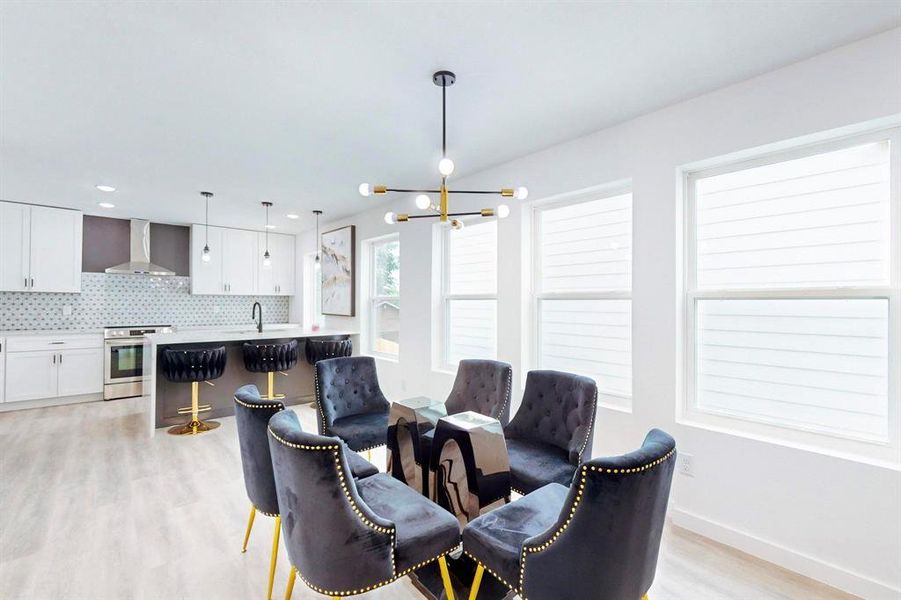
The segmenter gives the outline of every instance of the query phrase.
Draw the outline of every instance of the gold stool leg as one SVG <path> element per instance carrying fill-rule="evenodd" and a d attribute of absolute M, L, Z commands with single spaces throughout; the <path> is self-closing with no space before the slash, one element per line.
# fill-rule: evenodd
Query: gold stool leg
<path fill-rule="evenodd" d="M 274 384 L 274 372 L 271 371 L 267 373 L 267 379 L 268 399 L 275 399 Z"/>
<path fill-rule="evenodd" d="M 648 596 L 646 593 L 642 598 L 642 600 L 649 600 Z"/>
<path fill-rule="evenodd" d="M 242 553 L 246 552 L 248 542 L 251 531 L 254 521 L 256 509 L 252 504 L 247 525 L 242 548 Z"/>
<path fill-rule="evenodd" d="M 275 524 L 272 547 L 270 568 L 269 575 L 267 593 L 267 600 L 271 600 L 271 596 L 277 559 L 279 538 L 280 534 L 280 525 L 281 521 L 280 516 L 275 516 Z"/>
<path fill-rule="evenodd" d="M 475 574 L 470 593 L 469 600 L 476 600 L 479 589 L 484 571 L 484 565 L 478 564 Z"/>
<path fill-rule="evenodd" d="M 455 600 L 453 589 L 450 579 L 446 560 L 446 556 L 442 555 L 439 559 L 439 565 L 446 594 L 448 600 Z"/>
<path fill-rule="evenodd" d="M 371 449 L 367 450 L 366 451 L 366 458 L 368 462 L 371 462 L 372 460 L 372 454 Z"/>
<path fill-rule="evenodd" d="M 296 568 L 292 565 L 290 572 L 287 586 L 286 591 L 285 600 L 290 600 L 292 594 L 297 572 Z"/>
<path fill-rule="evenodd" d="M 200 406 L 199 405 L 199 382 L 191 382 L 192 390 L 191 421 L 184 425 L 171 427 L 168 431 L 169 434 L 178 435 L 193 435 L 211 430 L 219 427 L 221 423 L 214 421 L 210 421 L 206 422 L 199 419 Z M 209 406 L 205 406 L 203 410 L 209 410 Z"/>

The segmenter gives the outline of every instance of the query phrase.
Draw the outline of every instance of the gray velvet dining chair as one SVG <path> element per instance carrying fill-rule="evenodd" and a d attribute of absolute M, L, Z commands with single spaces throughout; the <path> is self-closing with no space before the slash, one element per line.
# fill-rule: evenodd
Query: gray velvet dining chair
<path fill-rule="evenodd" d="M 356 356 L 320 360 L 315 365 L 315 395 L 319 417 L 318 426 L 320 435 L 336 436 L 344 440 L 351 449 L 357 452 L 364 452 L 386 444 L 390 405 L 379 385 L 375 361 L 372 357 Z"/>
<path fill-rule="evenodd" d="M 278 548 L 281 521 L 267 431 L 269 421 L 272 416 L 286 410 L 282 402 L 263 399 L 256 385 L 250 384 L 237 389 L 234 396 L 236 422 L 245 487 L 251 506 L 241 551 L 245 553 L 257 511 L 274 518 L 275 523 L 266 598 L 271 598 Z M 352 453 L 348 456 L 353 477 L 361 478 L 376 474 L 378 469 L 357 454 Z M 300 427 L 297 415 L 292 411 L 286 411 L 285 419 L 295 422 Z"/>
<path fill-rule="evenodd" d="M 597 386 L 594 380 L 583 376 L 551 370 L 535 370 L 528 373 L 521 406 L 505 429 L 511 476 L 511 487 L 520 494 L 527 494 L 549 483 L 569 484 L 578 465 L 591 454 L 597 399 Z"/>
<path fill-rule="evenodd" d="M 392 582 L 434 561 L 438 561 L 448 599 L 454 599 L 445 556 L 459 546 L 460 532 L 457 518 L 386 473 L 356 480 L 351 475 L 346 448 L 339 439 L 305 432 L 284 412 L 272 417 L 268 427 L 276 490 L 282 517 L 281 524 L 291 567 L 285 599 L 290 600 L 296 576 L 316 592 L 335 598 L 361 594 Z"/>
<path fill-rule="evenodd" d="M 463 531 L 463 550 L 477 565 L 469 600 L 476 600 L 480 583 L 485 569 L 520 597 L 532 600 L 557 600 L 561 598 L 603 598 L 607 600 L 645 600 L 654 578 L 674 468 L 676 452 L 673 437 L 655 428 L 649 432 L 639 450 L 621 456 L 593 459 L 580 466 L 570 487 L 553 483 L 471 521 Z"/>

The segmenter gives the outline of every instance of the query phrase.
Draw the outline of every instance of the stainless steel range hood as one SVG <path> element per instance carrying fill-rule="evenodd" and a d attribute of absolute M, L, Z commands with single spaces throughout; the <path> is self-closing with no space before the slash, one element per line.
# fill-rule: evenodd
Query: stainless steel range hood
<path fill-rule="evenodd" d="M 130 221 L 130 261 L 105 269 L 105 273 L 165 276 L 171 276 L 176 274 L 172 271 L 150 262 L 150 222 L 145 220 L 134 219 Z"/>

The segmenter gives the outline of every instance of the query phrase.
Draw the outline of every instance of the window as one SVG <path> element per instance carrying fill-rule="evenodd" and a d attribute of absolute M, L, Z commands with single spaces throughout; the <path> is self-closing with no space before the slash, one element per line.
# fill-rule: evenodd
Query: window
<path fill-rule="evenodd" d="M 397 235 L 366 241 L 368 260 L 368 304 L 364 326 L 366 330 L 365 341 L 368 352 L 374 355 L 395 358 L 399 357 L 400 307 L 400 243 Z"/>
<path fill-rule="evenodd" d="M 801 441 L 824 442 L 824 436 L 897 447 L 897 406 L 898 402 L 897 357 L 891 358 L 898 347 L 898 191 L 892 192 L 892 144 L 898 133 L 884 134 L 835 142 L 750 162 L 689 174 L 687 181 L 689 218 L 686 281 L 688 392 L 687 412 L 709 423 L 758 427 L 751 430 L 798 440 L 785 429 L 803 431 Z"/>
<path fill-rule="evenodd" d="M 630 410 L 631 406 L 632 381 L 631 287 L 632 239 L 632 195 L 620 188 L 573 195 L 562 201 L 535 205 L 533 228 L 534 255 L 533 300 L 535 319 L 535 363 L 538 368 L 572 372 L 593 378 L 598 384 L 599 402 L 607 407 Z"/>
<path fill-rule="evenodd" d="M 497 354 L 497 220 L 481 222 L 469 223 L 461 231 L 441 227 L 442 245 L 442 264 L 441 293 L 443 334 L 440 360 L 444 369 L 454 369 L 461 359 L 474 358 L 495 359 Z"/>

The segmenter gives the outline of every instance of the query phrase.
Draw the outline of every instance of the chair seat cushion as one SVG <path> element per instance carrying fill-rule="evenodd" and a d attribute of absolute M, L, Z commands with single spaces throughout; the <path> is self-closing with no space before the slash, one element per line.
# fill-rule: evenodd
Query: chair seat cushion
<path fill-rule="evenodd" d="M 354 451 L 359 451 L 386 444 L 388 424 L 388 411 L 358 414 L 336 419 L 329 428 L 330 433 L 339 437 Z"/>
<path fill-rule="evenodd" d="M 527 494 L 549 483 L 557 483 L 569 487 L 577 467 L 569 463 L 567 451 L 546 443 L 509 437 L 506 441 L 510 466 L 511 478 L 511 485 L 514 489 Z"/>
<path fill-rule="evenodd" d="M 394 523 L 396 527 L 395 552 L 396 571 L 401 572 L 422 562 L 433 559 L 451 550 L 459 544 L 460 536 L 460 528 L 457 520 L 453 515 L 402 483 L 390 476 L 382 473 L 357 481 L 356 484 L 358 493 L 374 513 Z"/>
<path fill-rule="evenodd" d="M 377 467 L 356 453 L 347 449 L 344 453 L 351 471 L 352 476 L 356 479 L 367 478 L 380 472 Z"/>
<path fill-rule="evenodd" d="M 556 523 L 568 493 L 568 488 L 559 484 L 551 483 L 511 503 L 479 516 L 466 526 L 463 533 L 463 542 L 464 550 L 495 572 L 511 586 L 519 586 L 519 566 L 523 542 L 529 538 L 545 531 Z"/>

